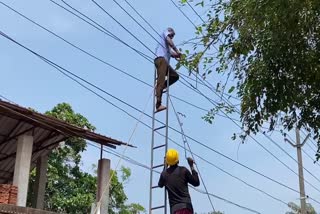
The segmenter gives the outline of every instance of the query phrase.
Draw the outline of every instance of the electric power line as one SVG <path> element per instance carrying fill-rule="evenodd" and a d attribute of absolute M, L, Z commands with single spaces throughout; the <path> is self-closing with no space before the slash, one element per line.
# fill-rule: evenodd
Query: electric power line
<path fill-rule="evenodd" d="M 131 164 L 141 167 L 150 171 L 151 170 L 158 174 L 162 174 L 161 173 L 155 170 L 150 168 L 150 167 L 135 160 L 127 156 L 122 155 L 116 152 L 109 149 L 108 150 L 104 148 L 103 147 L 103 151 L 110 154 L 122 159 Z M 212 193 L 207 193 L 199 189 L 195 188 L 192 186 L 190 186 L 191 188 L 200 193 L 203 194 L 209 195 L 225 202 L 238 207 L 245 210 L 258 214 L 262 214 L 261 213 L 257 211 L 252 209 L 236 203 L 226 199 L 220 196 L 216 195 Z M 89 142 L 88 143 L 89 145 L 96 148 L 100 150 L 101 148 Z"/>
<path fill-rule="evenodd" d="M 96 29 L 101 32 L 110 37 L 123 44 L 134 51 L 145 59 L 150 62 L 152 62 L 151 60 L 152 58 L 140 51 L 139 51 L 131 46 L 127 43 L 122 40 L 118 37 L 116 36 L 104 27 L 89 17 L 82 13 L 76 9 L 70 6 L 69 7 L 73 10 L 77 12 L 78 14 L 70 10 L 62 5 L 58 3 L 53 0 L 48 0 L 51 2 L 67 12 L 78 18 Z M 2 1 L 1 4 L 5 5 L 6 6 Z M 85 17 L 86 19 L 82 18 Z M 88 22 L 91 21 L 92 23 Z M 78 15 L 79 14 L 81 15 Z M 84 17 L 81 17 L 82 16 Z M 89 20 L 86 20 L 87 19 Z M 93 23 L 95 24 L 92 24 Z"/>
<path fill-rule="evenodd" d="M 120 7 L 129 17 L 133 20 L 143 29 L 144 29 L 145 32 L 147 32 L 147 34 L 151 37 L 157 42 L 159 41 L 148 31 L 131 15 L 128 11 L 121 6 L 121 4 L 120 4 L 115 0 L 111 0 Z M 127 1 L 126 2 L 131 6 Z M 160 36 L 161 38 L 161 35 Z"/>
<path fill-rule="evenodd" d="M 113 19 L 124 29 L 133 36 L 142 44 L 143 44 L 142 42 L 129 31 L 119 22 L 102 7 L 97 3 L 93 0 L 92 0 L 95 4 L 107 14 Z M 297 161 L 285 151 L 277 144 L 268 136 L 264 134 L 268 139 L 269 139 L 283 151 L 290 157 L 295 161 Z M 291 170 L 290 168 L 279 159 L 263 146 L 260 144 L 258 145 L 260 145 L 270 154 L 274 157 L 279 161 L 284 164 L 287 168 Z M 311 172 L 306 169 L 305 170 L 316 179 L 318 180 Z M 181 11 L 179 7 L 178 9 Z M 149 50 L 153 53 L 150 49 Z M 312 186 L 311 183 L 310 185 Z M 315 188 L 314 185 L 313 187 Z M 320 183 L 320 180 L 319 181 Z"/>
<path fill-rule="evenodd" d="M 128 73 L 123 70 L 118 68 L 102 59 L 85 50 L 74 44 L 70 42 L 64 38 L 45 27 L 41 25 L 33 20 L 24 15 L 18 11 L 9 6 L 4 3 L 0 2 L 3 5 L 20 16 L 34 24 L 44 30 L 51 34 L 60 39 L 71 46 L 82 52 L 96 60 L 120 72 L 150 87 L 154 87 L 150 84 L 149 84 L 142 80 Z M 198 108 L 203 110 L 204 109 L 184 100 L 181 100 L 183 99 L 176 97 L 178 96 L 171 95 L 173 98 L 178 99 L 183 102 L 194 107 Z M 226 117 L 225 116 L 218 113 L 216 114 L 220 116 L 222 117 Z M 192 88 L 184 84 L 187 88 L 188 87 L 192 90 L 195 90 Z M 207 112 L 210 110 L 205 110 Z"/>
<path fill-rule="evenodd" d="M 54 36 L 58 38 L 64 42 L 78 50 L 96 60 L 112 68 L 121 73 L 126 75 L 135 80 L 147 86 L 152 87 L 154 87 L 152 85 L 144 81 L 125 71 L 100 58 L 92 53 L 89 52 L 82 48 L 67 40 L 61 36 L 51 30 L 50 30 L 42 25 L 26 16 L 25 15 L 6 4 L 2 2 L 0 2 L 0 3 L 12 11 L 28 21 L 39 27 Z M 185 103 L 196 108 L 201 109 L 207 112 L 210 110 L 205 110 L 201 107 L 195 105 L 182 99 L 177 97 L 177 96 L 172 95 L 170 96 L 176 99 L 179 99 L 180 101 Z M 224 116 L 218 113 L 217 115 L 224 117 Z"/>
<path fill-rule="evenodd" d="M 139 17 L 144 20 L 145 24 L 146 22 L 147 24 L 155 33 L 159 35 L 160 38 L 162 36 L 157 32 L 159 31 L 156 31 L 154 27 L 141 15 L 132 5 L 133 4 L 131 4 L 126 0 L 124 1 L 134 10 L 136 14 L 138 14 Z"/>
<path fill-rule="evenodd" d="M 14 102 L 4 96 L 0 94 L 0 97 L 7 101 L 11 103 L 15 103 Z"/>
<path fill-rule="evenodd" d="M 133 37 L 142 45 L 147 49 L 154 55 L 156 56 L 156 54 L 143 42 L 136 36 L 124 26 L 116 19 L 108 12 L 98 3 L 94 0 L 91 0 L 92 2 L 106 14 L 111 18 L 126 31 Z M 61 1 L 65 2 L 64 0 Z"/>
<path fill-rule="evenodd" d="M 312 148 L 309 144 L 308 146 L 316 153 L 318 152 L 314 149 L 318 149 L 318 147 L 316 143 L 317 142 L 315 142 L 311 139 L 309 137 L 308 141 L 316 148 Z M 301 130 L 301 131 L 304 135 L 305 138 L 307 135 L 304 131 L 305 130 Z"/>
<path fill-rule="evenodd" d="M 269 136 L 267 135 L 263 132 L 262 134 L 273 144 L 277 147 L 295 162 L 298 163 L 298 161 L 294 158 L 285 150 Z M 287 168 L 291 171 L 298 176 L 300 176 L 286 164 L 278 158 L 271 152 L 265 147 L 260 143 L 254 139 L 251 135 L 249 135 L 251 139 L 252 138 L 255 141 L 266 151 L 275 158 Z M 315 176 L 311 171 L 307 169 L 303 166 L 303 169 L 315 179 L 319 182 L 320 182 L 320 179 Z M 222 94 L 222 98 L 224 98 L 225 102 L 229 104 L 230 107 L 232 107 L 237 110 L 237 113 L 240 114 L 239 110 L 231 103 L 226 99 L 225 99 Z M 320 193 L 320 189 L 319 189 L 305 179 L 304 179 L 306 182 L 316 190 Z M 216 104 L 212 103 L 212 99 L 210 102 L 210 98 L 206 97 L 203 93 L 203 96 L 207 98 L 208 101 L 215 105 Z M 215 93 L 217 93 L 213 90 L 210 91 L 212 91 Z M 197 89 L 199 93 L 201 91 Z M 238 124 L 239 128 L 242 128 L 239 126 Z M 231 117 L 230 119 L 232 120 Z"/>
<path fill-rule="evenodd" d="M 199 14 L 189 2 L 188 0 L 187 3 L 188 5 L 192 10 L 200 19 L 204 24 L 205 22 L 204 20 Z"/>
<path fill-rule="evenodd" d="M 152 57 L 149 56 L 141 52 L 129 45 L 125 42 L 117 37 L 109 31 L 104 27 L 92 19 L 69 4 L 62 0 L 60 0 L 74 11 L 83 16 L 81 17 L 53 0 L 48 0 L 50 1 L 61 8 L 62 9 L 70 13 L 76 17 L 80 19 L 88 24 L 93 27 L 105 34 L 109 36 L 112 34 L 111 37 L 125 45 L 129 48 L 133 50 L 141 56 L 148 61 L 153 64 Z M 142 41 L 140 40 L 134 35 L 130 32 L 133 36 L 134 37 L 141 43 Z M 185 75 L 184 74 L 185 77 L 194 81 L 193 79 Z M 86 20 L 82 17 L 86 17 L 85 18 L 89 20 L 89 21 Z M 117 21 L 113 16 L 113 20 L 114 18 L 118 23 L 118 19 Z M 181 75 L 184 75 L 180 73 L 178 73 Z M 91 21 L 92 23 L 88 22 Z M 91 24 L 94 23 L 95 25 Z M 127 29 L 124 30 L 128 31 Z M 122 27 L 124 27 L 123 24 Z"/>
<path fill-rule="evenodd" d="M 184 10 L 180 10 L 182 9 L 172 0 L 170 0 L 172 3 L 183 15 L 196 29 L 197 27 L 194 23 L 183 11 Z"/>
<path fill-rule="evenodd" d="M 268 153 L 284 166 L 299 177 L 300 177 L 299 174 L 292 169 L 285 163 L 282 161 L 270 151 L 258 141 L 253 137 L 250 134 L 249 137 L 253 140 Z M 198 92 L 200 94 L 204 97 L 210 102 L 214 105 L 216 105 L 212 100 L 205 95 L 198 89 L 193 86 L 189 83 L 191 87 L 194 87 Z M 230 119 L 233 123 L 241 129 L 242 129 L 241 126 L 234 121 L 233 121 L 228 114 L 223 111 L 221 111 L 224 115 Z M 304 181 L 312 187 L 319 192 L 320 192 L 320 190 L 308 181 L 305 178 Z M 268 136 L 264 134 L 267 138 Z M 190 139 L 192 139 L 191 137 Z M 271 139 L 270 137 L 269 139 Z M 272 141 L 273 143 L 273 140 Z"/>
<path fill-rule="evenodd" d="M 0 30 L 0 35 L 6 38 L 35 55 L 48 64 L 53 67 L 66 76 L 79 84 L 86 89 L 90 91 L 110 104 L 118 109 L 122 111 L 131 117 L 137 120 L 139 120 L 133 116 L 128 112 L 122 109 L 118 106 L 114 104 L 96 92 L 86 86 L 77 80 L 75 77 L 80 79 L 80 80 L 85 82 L 90 85 L 91 84 L 71 72 L 40 55 L 28 48 L 24 46 L 2 32 Z M 258 174 L 263 176 L 264 177 L 293 191 L 298 192 L 298 191 L 268 177 L 236 161 L 216 151 L 211 148 L 211 150 L 236 163 Z M 151 127 L 145 123 L 141 121 L 139 121 L 150 129 L 151 129 Z M 170 141 L 176 143 L 178 146 L 179 144 L 174 141 L 170 138 L 168 138 Z M 311 199 L 320 204 L 320 203 L 315 200 L 311 198 L 309 199 Z M 161 135 L 164 136 L 164 135 L 157 132 Z M 186 137 L 190 137 L 186 135 Z M 99 88 L 96 86 L 95 86 L 95 87 Z M 194 141 L 197 142 L 199 141 Z"/>
<path fill-rule="evenodd" d="M 312 160 L 313 163 L 318 165 L 319 167 L 320 165 L 318 162 L 319 161 L 317 161 L 313 158 L 312 157 L 312 156 L 308 154 L 305 150 L 302 149 L 302 151 L 306 156 L 307 154 L 307 158 L 308 156 L 310 160 Z"/>
<path fill-rule="evenodd" d="M 171 99 L 170 100 L 171 104 L 177 119 L 180 126 L 181 131 L 183 138 L 183 142 L 187 144 L 189 151 L 191 154 L 193 159 L 195 159 L 194 156 L 197 156 L 198 158 L 211 165 L 228 175 L 232 177 L 250 187 L 264 194 L 273 199 L 286 205 L 287 205 L 287 203 L 280 199 L 275 197 L 268 193 L 250 184 L 242 179 L 238 178 L 238 177 L 233 175 L 220 167 L 205 159 L 200 156 L 194 154 L 191 150 L 191 148 L 185 136 L 183 129 L 182 124 L 180 120 L 176 110 Z M 201 180 L 202 179 L 200 173 L 199 169 L 198 169 Z M 206 191 L 208 190 L 204 184 L 205 190 Z M 184 146 L 184 150 L 186 151 L 186 149 Z M 202 183 L 204 183 L 203 180 Z"/>
<path fill-rule="evenodd" d="M 262 134 L 266 137 L 275 145 L 281 150 L 288 156 L 297 163 L 298 163 L 296 159 L 291 156 L 291 155 L 275 142 L 272 138 L 268 136 L 264 133 Z M 195 26 L 195 25 L 184 13 L 172 0 L 171 1 L 188 20 Z M 320 182 L 320 179 L 319 179 L 312 173 L 307 169 L 304 167 L 303 167 L 310 175 L 318 181 Z M 307 183 L 315 189 L 320 192 L 320 190 L 310 183 L 308 181 Z M 260 144 L 258 145 L 260 145 L 270 154 L 274 157 L 276 157 L 268 150 L 263 146 Z M 298 173 L 295 172 L 285 164 L 288 169 L 293 172 L 297 175 L 299 176 Z M 215 92 L 213 89 L 208 86 L 207 86 L 211 91 Z M 280 159 L 276 158 L 279 161 L 284 164 Z M 233 104 L 229 105 L 234 107 Z M 203 81 L 200 78 L 201 82 Z M 198 78 L 197 75 L 196 78 Z M 222 96 L 223 98 L 223 93 Z M 228 103 L 228 100 L 227 101 Z"/>
<path fill-rule="evenodd" d="M 307 143 L 306 144 L 316 155 L 317 153 L 317 151 L 311 146 Z M 310 142 L 310 141 L 309 140 L 309 142 Z"/>
<path fill-rule="evenodd" d="M 179 116 L 176 111 L 172 101 L 170 95 L 168 94 L 171 105 L 172 106 L 180 127 L 181 134 L 183 139 L 183 143 L 188 145 L 188 147 L 193 159 L 194 159 L 193 152 L 192 154 L 191 148 L 185 136 L 183 128 L 181 122 L 179 118 Z M 197 171 L 198 169 L 199 176 L 204 187 L 207 194 L 208 194 L 208 192 L 206 185 L 204 182 L 203 178 L 198 167 L 197 166 L 196 164 Z M 212 201 L 209 195 L 208 196 L 208 198 L 213 210 L 214 212 L 215 210 L 215 209 Z M 186 155 L 186 148 L 184 148 L 185 152 Z M 187 158 L 186 156 L 185 158 Z"/>

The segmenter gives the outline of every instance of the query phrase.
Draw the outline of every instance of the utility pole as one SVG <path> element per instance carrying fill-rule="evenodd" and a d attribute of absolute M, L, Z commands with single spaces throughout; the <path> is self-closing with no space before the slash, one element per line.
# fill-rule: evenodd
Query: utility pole
<path fill-rule="evenodd" d="M 306 198 L 304 184 L 303 165 L 302 160 L 302 156 L 301 149 L 306 142 L 309 137 L 310 137 L 310 133 L 307 135 L 302 144 L 301 145 L 300 138 L 300 131 L 297 127 L 296 129 L 296 142 L 295 144 L 286 138 L 285 139 L 286 142 L 291 143 L 289 144 L 296 148 L 297 148 L 298 167 L 299 180 L 300 194 L 301 212 L 301 214 L 307 214 L 306 209 Z"/>

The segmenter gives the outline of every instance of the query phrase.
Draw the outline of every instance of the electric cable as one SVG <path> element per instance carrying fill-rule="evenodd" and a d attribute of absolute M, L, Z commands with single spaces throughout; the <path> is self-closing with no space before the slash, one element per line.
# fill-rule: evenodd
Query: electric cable
<path fill-rule="evenodd" d="M 48 0 L 51 2 L 67 12 L 78 18 L 96 29 L 101 32 L 110 37 L 123 44 L 137 53 L 145 59 L 150 62 L 152 62 L 152 58 L 140 51 L 139 51 L 131 46 L 127 43 L 122 40 L 116 36 L 104 27 L 89 17 L 72 7 L 69 7 L 73 10 L 80 14 L 79 15 L 72 11 L 62 5 L 58 3 L 53 0 Z M 92 23 L 86 20 L 87 19 L 90 20 Z M 4 5 L 5 5 L 2 1 L 1 3 Z M 82 15 L 83 17 L 81 17 L 80 15 Z M 86 19 L 83 18 L 84 17 L 86 18 Z M 92 24 L 93 22 L 95 24 Z"/>
<path fill-rule="evenodd" d="M 106 14 L 111 18 L 127 32 L 133 37 L 142 45 L 147 49 L 155 56 L 157 55 L 149 48 L 149 47 L 130 31 L 124 26 L 108 12 L 98 3 L 94 0 L 91 0 L 92 2 Z M 61 1 L 65 2 L 64 0 Z"/>
<path fill-rule="evenodd" d="M 146 23 L 147 23 L 147 24 L 155 33 L 159 35 L 160 38 L 162 36 L 157 32 L 159 31 L 156 31 L 154 27 L 141 15 L 132 5 L 133 4 L 131 4 L 126 0 L 125 1 L 131 8 L 132 9 L 134 10 L 136 14 L 138 14 L 139 17 Z"/>
<path fill-rule="evenodd" d="M 289 189 L 298 193 L 300 192 L 298 191 L 285 185 L 258 172 L 246 166 L 219 152 L 196 140 L 190 137 L 191 136 L 185 136 L 197 143 L 222 156 L 250 170 L 268 179 L 273 181 L 278 184 Z M 67 71 L 67 70 L 40 55 L 28 48 L 24 46 L 2 32 L 0 30 L 0 35 L 6 38 L 20 46 L 37 56 L 41 59 L 61 72 L 61 69 Z M 81 83 L 77 80 L 71 76 L 65 73 L 63 74 L 75 81 L 83 87 L 90 91 L 110 104 L 118 109 L 119 109 L 131 117 L 135 119 L 137 119 L 128 112 L 120 108 L 99 94 Z M 151 129 L 151 127 L 142 121 L 141 123 Z M 319 202 L 314 199 L 310 197 L 308 197 L 312 200 L 320 204 L 320 202 Z M 167 138 L 172 142 L 173 141 L 171 138 Z M 174 130 L 176 129 L 171 128 Z M 150 114 L 149 117 L 151 117 Z M 159 133 L 158 133 L 158 134 L 162 135 Z"/>
<path fill-rule="evenodd" d="M 116 171 L 120 165 L 120 164 L 122 160 L 125 155 L 125 153 L 133 137 L 133 136 L 137 129 L 139 124 L 139 121 L 141 121 L 142 117 L 145 114 L 141 113 L 139 119 L 140 120 L 137 120 L 135 125 L 133 129 L 127 142 L 127 144 L 124 148 L 122 153 L 117 163 L 115 168 L 108 181 L 107 184 L 103 190 L 99 199 L 94 209 L 93 214 L 97 213 L 101 213 L 98 210 L 101 204 L 102 199 L 103 201 L 103 196 L 108 189 L 111 184 L 111 181 L 114 176 Z M 150 99 L 151 98 L 153 94 L 153 90 L 152 90 L 147 102 L 146 103 L 143 112 L 145 112 L 149 103 Z M 102 148 L 103 150 L 103 147 Z"/>
<path fill-rule="evenodd" d="M 185 144 L 187 144 L 188 147 L 192 156 L 193 160 L 195 160 L 192 151 L 191 153 L 191 148 L 185 136 L 183 128 L 181 124 L 181 122 L 179 116 L 176 111 L 172 101 L 170 95 L 168 94 L 170 102 L 175 114 L 179 124 L 182 138 L 184 145 L 185 157 L 187 160 Z M 197 165 L 195 165 L 197 169 L 199 176 L 204 187 L 206 193 L 208 194 L 208 191 L 205 183 L 199 169 Z M 215 210 L 215 209 L 212 201 L 209 195 L 207 195 L 210 203 L 213 210 L 214 212 Z"/>
<path fill-rule="evenodd" d="M 200 19 L 204 24 L 205 22 L 204 20 L 199 14 L 189 2 L 188 0 L 186 2 L 188 5 L 192 10 Z"/>
<path fill-rule="evenodd" d="M 249 137 L 253 140 L 268 153 L 272 156 L 279 162 L 288 169 L 299 177 L 301 177 L 299 174 L 292 169 L 285 163 L 276 156 L 271 152 L 264 146 L 253 137 L 251 135 L 247 136 Z M 189 83 L 191 87 L 193 87 L 204 97 L 210 102 L 214 105 L 217 105 L 213 102 L 212 102 L 210 98 L 209 98 L 205 95 L 198 89 L 193 86 Z M 221 111 L 224 115 L 230 119 L 233 123 L 241 129 L 242 129 L 241 126 L 231 119 L 228 114 L 223 111 Z M 307 180 L 304 177 L 304 181 L 312 187 L 319 192 L 320 192 L 320 190 Z M 193 138 L 187 137 L 191 139 Z M 268 137 L 267 135 L 264 136 Z M 270 137 L 269 139 L 271 139 Z"/>
<path fill-rule="evenodd" d="M 223 172 L 231 177 L 232 177 L 250 187 L 266 195 L 271 198 L 284 204 L 287 205 L 287 203 L 280 199 L 275 197 L 268 193 L 256 187 L 241 179 L 235 176 L 218 166 L 208 161 L 202 157 L 197 155 L 195 155 L 198 158 L 211 165 Z M 186 139 L 185 140 L 185 136 L 182 125 L 176 110 L 171 99 L 170 100 L 171 104 L 177 119 L 180 126 L 181 132 L 184 137 L 183 140 L 184 143 L 187 144 L 189 151 L 192 156 L 192 157 L 195 161 L 194 155 L 194 154 L 191 149 L 190 145 Z M 200 172 L 197 166 L 196 164 L 196 166 L 198 171 L 201 179 L 201 177 Z M 206 191 L 208 190 L 204 184 L 205 190 Z M 186 149 L 184 145 L 185 154 L 186 153 Z M 203 180 L 202 183 L 204 183 Z"/>
<path fill-rule="evenodd" d="M 137 161 L 127 156 L 123 156 L 115 151 L 105 149 L 104 147 L 103 150 L 103 151 L 112 155 L 116 157 L 121 158 L 125 161 L 129 163 L 151 171 L 151 170 L 158 174 L 162 174 L 161 173 L 154 169 L 152 169 L 148 166 Z M 220 196 L 216 195 L 212 193 L 208 193 L 209 195 L 225 202 L 243 209 L 257 214 L 261 214 L 261 213 L 257 211 L 252 209 L 236 203 L 226 199 Z M 189 187 L 202 194 L 208 194 L 203 191 L 199 189 L 189 185 Z M 89 142 L 88 143 L 89 145 L 96 148 L 100 150 L 101 149 L 97 146 Z"/>

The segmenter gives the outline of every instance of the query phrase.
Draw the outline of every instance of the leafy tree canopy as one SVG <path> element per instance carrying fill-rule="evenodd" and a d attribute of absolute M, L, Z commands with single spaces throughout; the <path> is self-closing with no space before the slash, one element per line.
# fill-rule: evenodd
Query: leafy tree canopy
<path fill-rule="evenodd" d="M 49 155 L 47 176 L 48 178 L 45 195 L 45 209 L 51 211 L 68 213 L 73 214 L 85 214 L 90 213 L 91 205 L 95 201 L 97 185 L 96 169 L 94 173 L 89 173 L 85 172 L 80 168 L 81 164 L 81 154 L 86 148 L 86 143 L 84 139 L 78 138 L 70 138 L 58 147 Z M 122 167 L 120 171 L 120 178 L 117 172 L 112 170 L 110 174 L 113 174 L 110 187 L 110 198 L 109 213 L 119 213 L 124 214 L 145 212 L 145 209 L 140 205 L 135 203 L 127 204 L 127 197 L 124 191 L 124 185 L 129 179 L 131 172 L 129 168 Z M 56 105 L 51 111 L 46 112 L 46 114 L 65 121 L 79 127 L 94 131 L 95 127 L 83 116 L 79 113 L 75 113 L 70 105 L 66 103 Z M 31 206 L 33 191 L 35 180 L 35 170 L 32 170 L 30 178 L 30 182 L 28 198 L 28 205 Z"/>
<path fill-rule="evenodd" d="M 241 101 L 241 117 L 243 128 L 243 138 L 252 133 L 257 133 L 263 124 L 268 123 L 269 130 L 273 130 L 278 125 L 284 128 L 284 133 L 296 126 L 305 128 L 313 132 L 315 138 L 319 143 L 320 113 L 320 28 L 319 24 L 320 18 L 320 4 L 318 0 L 290 0 L 286 1 L 272 0 L 205 0 L 196 2 L 196 6 L 208 9 L 207 16 L 207 21 L 197 28 L 196 37 L 193 41 L 193 49 L 186 50 L 181 64 L 188 66 L 192 70 L 200 70 L 204 77 L 213 72 L 234 77 L 234 81 L 228 84 L 230 94 L 236 92 Z M 182 4 L 188 0 L 181 0 Z M 204 118 L 210 121 L 210 117 Z"/>

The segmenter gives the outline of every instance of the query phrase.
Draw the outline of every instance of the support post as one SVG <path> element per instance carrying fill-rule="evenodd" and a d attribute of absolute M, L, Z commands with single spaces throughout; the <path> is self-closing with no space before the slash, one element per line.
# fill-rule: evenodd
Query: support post
<path fill-rule="evenodd" d="M 300 197 L 301 209 L 301 214 L 307 214 L 306 209 L 306 198 L 304 184 L 303 166 L 302 159 L 301 147 L 303 146 L 300 142 L 300 135 L 298 127 L 296 130 L 296 136 L 297 154 L 298 161 L 299 177 Z"/>
<path fill-rule="evenodd" d="M 25 207 L 26 205 L 28 189 L 31 160 L 32 154 L 33 140 L 33 136 L 23 135 L 18 137 L 17 144 L 16 158 L 15 165 L 14 176 L 13 181 L 13 185 L 17 186 L 18 188 L 17 202 L 17 206 L 20 206 Z"/>
<path fill-rule="evenodd" d="M 48 158 L 48 155 L 43 155 L 45 156 L 42 156 L 38 159 L 36 167 L 36 176 L 34 190 L 34 196 L 32 204 L 34 208 L 39 209 L 43 209 L 44 207 L 44 201 L 45 191 L 47 179 Z"/>
<path fill-rule="evenodd" d="M 110 184 L 108 183 L 110 178 L 110 160 L 108 159 L 100 159 L 98 163 L 98 176 L 97 183 L 98 181 L 97 195 L 96 199 L 98 210 L 99 210 L 101 214 L 108 214 L 109 193 L 109 190 Z"/>
<path fill-rule="evenodd" d="M 300 138 L 300 131 L 297 127 L 296 130 L 296 142 L 295 144 L 290 141 L 291 140 L 286 139 L 284 140 L 290 143 L 293 147 L 297 148 L 298 169 L 299 179 L 300 197 L 301 210 L 301 214 L 307 214 L 306 207 L 306 197 L 305 192 L 304 181 L 303 166 L 301 149 L 306 142 L 309 137 L 310 137 L 310 133 L 307 135 L 303 142 L 304 143 L 301 143 Z"/>

